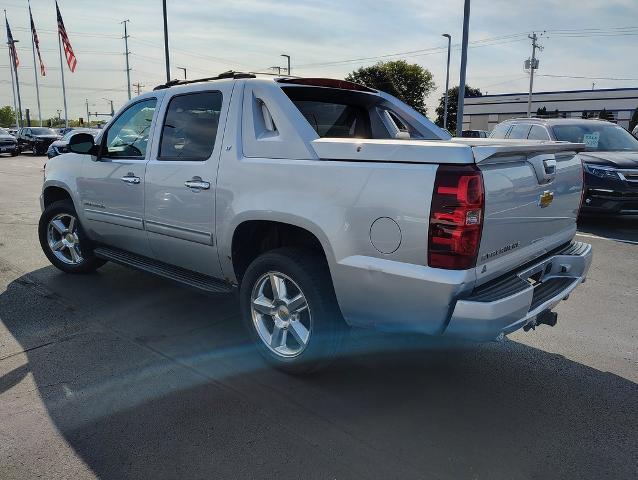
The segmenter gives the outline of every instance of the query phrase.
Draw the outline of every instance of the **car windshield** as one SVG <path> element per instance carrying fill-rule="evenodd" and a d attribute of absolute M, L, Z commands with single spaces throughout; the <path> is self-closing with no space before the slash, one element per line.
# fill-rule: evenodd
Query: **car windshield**
<path fill-rule="evenodd" d="M 37 135 L 56 135 L 55 131 L 53 129 L 47 128 L 31 128 L 31 130 L 32 134 Z"/>
<path fill-rule="evenodd" d="M 9 135 L 9 132 L 7 130 L 0 128 L 0 135 Z"/>
<path fill-rule="evenodd" d="M 586 151 L 638 151 L 638 140 L 620 126 L 612 124 L 607 125 L 595 123 L 597 124 L 585 125 L 576 124 L 570 125 L 557 125 L 553 126 L 554 134 L 557 140 L 579 143 L 586 143 Z"/>

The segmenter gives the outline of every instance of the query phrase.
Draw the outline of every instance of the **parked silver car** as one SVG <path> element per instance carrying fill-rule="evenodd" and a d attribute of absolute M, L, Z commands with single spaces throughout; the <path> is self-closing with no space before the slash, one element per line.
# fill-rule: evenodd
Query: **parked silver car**
<path fill-rule="evenodd" d="M 557 323 L 551 310 L 585 279 L 592 255 L 590 245 L 574 241 L 582 185 L 581 144 L 452 138 L 422 115 L 388 94 L 342 80 L 265 77 L 231 72 L 216 79 L 167 83 L 131 101 L 116 114 L 97 141 L 85 132 L 70 137 L 69 152 L 46 164 L 39 235 L 44 253 L 55 266 L 68 273 L 90 273 L 108 260 L 141 269 L 212 294 L 238 292 L 243 319 L 251 339 L 264 357 L 278 367 L 290 371 L 315 369 L 337 353 L 347 325 L 491 341 L 517 329 Z M 209 315 L 205 303 L 197 314 Z"/>

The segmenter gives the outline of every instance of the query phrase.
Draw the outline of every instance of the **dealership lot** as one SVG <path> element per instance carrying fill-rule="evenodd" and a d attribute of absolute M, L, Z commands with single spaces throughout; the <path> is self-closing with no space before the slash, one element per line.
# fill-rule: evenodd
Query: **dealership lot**
<path fill-rule="evenodd" d="M 581 221 L 578 239 L 593 244 L 596 253 L 588 281 L 558 308 L 559 325 L 515 334 L 503 343 L 442 345 L 425 337 L 354 333 L 345 359 L 313 377 L 295 378 L 268 369 L 246 345 L 233 298 L 211 298 L 111 263 L 92 276 L 66 276 L 51 266 L 40 251 L 36 232 L 44 157 L 0 157 L 0 438 L 0 479 L 46 476 L 58 478 L 545 478 L 634 478 L 638 467 L 638 217 Z"/>

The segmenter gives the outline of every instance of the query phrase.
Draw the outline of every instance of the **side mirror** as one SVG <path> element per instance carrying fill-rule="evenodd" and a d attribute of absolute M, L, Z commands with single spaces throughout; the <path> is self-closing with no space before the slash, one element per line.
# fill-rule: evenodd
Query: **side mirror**
<path fill-rule="evenodd" d="M 77 133 L 71 137 L 68 143 L 68 148 L 70 152 L 81 154 L 89 154 L 96 155 L 98 148 L 95 144 L 93 136 L 87 133 Z"/>

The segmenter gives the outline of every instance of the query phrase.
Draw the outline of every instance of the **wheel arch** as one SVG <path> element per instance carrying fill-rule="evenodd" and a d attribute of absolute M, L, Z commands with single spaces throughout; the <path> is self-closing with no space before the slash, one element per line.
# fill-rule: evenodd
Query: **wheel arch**
<path fill-rule="evenodd" d="M 43 189 L 42 197 L 43 201 L 43 207 L 45 208 L 54 202 L 67 199 L 73 201 L 73 198 L 68 188 L 64 185 L 60 183 L 56 182 L 52 182 L 45 185 Z"/>
<path fill-rule="evenodd" d="M 329 267 L 334 257 L 332 250 L 326 236 L 318 226 L 302 219 L 274 216 L 263 216 L 259 215 L 251 218 L 247 217 L 241 219 L 233 228 L 229 240 L 229 254 L 226 258 L 228 259 L 236 281 L 240 283 L 244 272 L 250 263 L 261 254 L 274 249 L 284 247 L 292 247 L 305 248 L 316 251 L 324 258 Z"/>

